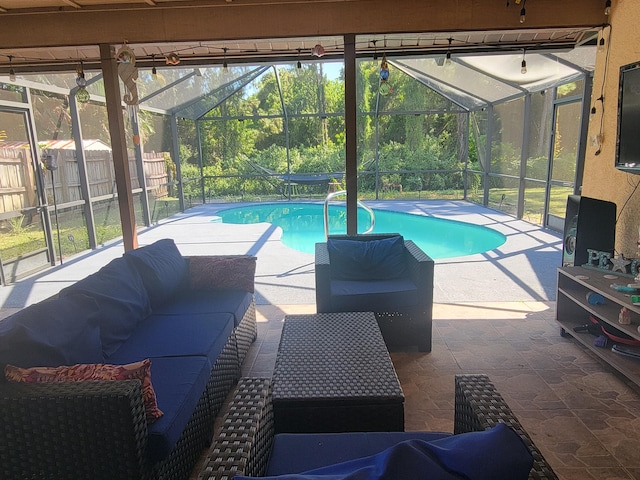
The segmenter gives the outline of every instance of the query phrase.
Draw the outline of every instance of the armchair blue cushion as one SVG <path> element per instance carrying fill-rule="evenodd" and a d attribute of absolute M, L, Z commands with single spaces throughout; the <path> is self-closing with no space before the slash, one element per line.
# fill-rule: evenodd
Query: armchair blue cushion
<path fill-rule="evenodd" d="M 419 350 L 427 352 L 431 350 L 433 283 L 434 261 L 411 241 L 396 233 L 384 234 L 338 235 L 330 236 L 326 242 L 316 244 L 315 257 L 316 300 L 318 313 L 354 311 L 374 311 L 387 346 L 410 346 L 417 345 Z"/>
<path fill-rule="evenodd" d="M 407 277 L 386 280 L 354 281 L 335 279 L 330 284 L 333 311 L 385 311 L 392 307 L 396 310 L 402 308 L 418 307 L 421 301 L 416 284 Z"/>
<path fill-rule="evenodd" d="M 330 259 L 333 278 L 345 280 L 386 280 L 405 277 L 407 273 L 404 250 L 404 240 L 402 236 L 398 235 L 369 241 L 362 241 L 349 239 L 329 238 L 326 243 Z"/>

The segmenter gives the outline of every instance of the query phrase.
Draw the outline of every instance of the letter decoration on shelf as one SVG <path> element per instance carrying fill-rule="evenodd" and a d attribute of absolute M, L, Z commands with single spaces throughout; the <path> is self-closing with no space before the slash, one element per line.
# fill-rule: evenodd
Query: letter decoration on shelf
<path fill-rule="evenodd" d="M 615 257 L 609 252 L 587 249 L 588 256 L 587 261 L 583 266 L 584 267 L 599 270 L 609 271 L 617 275 L 629 277 L 633 278 L 640 277 L 640 258 L 625 258 L 621 253 Z"/>

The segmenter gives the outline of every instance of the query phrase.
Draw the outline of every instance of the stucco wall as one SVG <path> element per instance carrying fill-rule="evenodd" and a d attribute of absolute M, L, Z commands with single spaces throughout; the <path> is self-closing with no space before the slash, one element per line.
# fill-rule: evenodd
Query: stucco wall
<path fill-rule="evenodd" d="M 636 190 L 640 176 L 621 172 L 614 167 L 617 130 L 617 109 L 620 66 L 640 61 L 640 29 L 637 22 L 640 17 L 640 0 L 614 0 L 610 18 L 611 32 L 609 39 L 607 29 L 602 30 L 609 43 L 609 51 L 598 52 L 593 85 L 592 103 L 598 111 L 594 118 L 589 122 L 588 140 L 592 138 L 600 132 L 600 115 L 603 114 L 603 140 L 600 154 L 596 156 L 597 147 L 588 142 L 586 153 L 582 195 L 595 198 L 612 201 L 617 204 L 616 251 L 628 257 L 640 257 L 637 244 L 639 239 L 640 213 L 640 187 Z M 597 101 L 601 94 L 604 98 L 602 103 Z M 640 136 L 640 124 L 637 132 Z"/>

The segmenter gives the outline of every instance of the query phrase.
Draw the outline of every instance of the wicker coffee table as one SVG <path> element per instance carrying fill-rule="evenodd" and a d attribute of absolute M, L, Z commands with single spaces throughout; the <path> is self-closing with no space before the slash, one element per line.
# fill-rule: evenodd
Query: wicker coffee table
<path fill-rule="evenodd" d="M 290 315 L 285 317 L 273 378 L 273 400 L 275 427 L 276 432 L 404 431 L 404 396 L 374 314 L 370 312 L 346 312 L 305 315 Z"/>

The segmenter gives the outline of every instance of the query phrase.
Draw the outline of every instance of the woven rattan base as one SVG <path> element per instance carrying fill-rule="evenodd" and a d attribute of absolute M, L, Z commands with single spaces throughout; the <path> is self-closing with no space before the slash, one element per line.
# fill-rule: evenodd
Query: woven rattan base
<path fill-rule="evenodd" d="M 276 361 L 273 379 L 273 401 L 276 432 L 404 431 L 404 396 L 373 312 L 350 312 L 286 316 Z"/>

